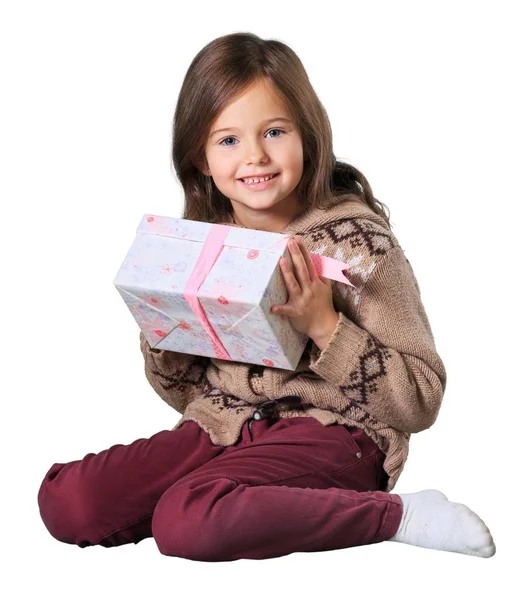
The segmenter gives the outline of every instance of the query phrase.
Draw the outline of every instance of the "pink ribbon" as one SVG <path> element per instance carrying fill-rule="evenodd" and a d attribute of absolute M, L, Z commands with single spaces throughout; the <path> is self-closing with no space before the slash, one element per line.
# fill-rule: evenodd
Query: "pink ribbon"
<path fill-rule="evenodd" d="M 211 270 L 219 255 L 222 250 L 226 238 L 231 227 L 223 225 L 212 225 L 196 264 L 186 284 L 183 295 L 194 313 L 198 318 L 202 326 L 210 338 L 215 353 L 218 358 L 228 360 L 232 360 L 213 329 L 205 314 L 198 297 L 198 290 Z"/>
<path fill-rule="evenodd" d="M 193 312 L 198 318 L 202 326 L 210 338 L 216 356 L 221 359 L 232 360 L 208 320 L 198 297 L 198 291 L 213 267 L 224 246 L 228 233 L 233 227 L 215 224 L 211 227 L 195 266 L 186 284 L 183 295 Z M 348 268 L 346 264 L 338 260 L 316 254 L 310 253 L 311 258 L 318 274 L 323 277 L 347 284 L 355 288 L 342 272 Z"/>

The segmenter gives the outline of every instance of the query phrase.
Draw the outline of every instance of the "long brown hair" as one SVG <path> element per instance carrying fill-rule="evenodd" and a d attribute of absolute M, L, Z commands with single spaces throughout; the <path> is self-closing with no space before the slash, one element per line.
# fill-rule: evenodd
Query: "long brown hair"
<path fill-rule="evenodd" d="M 283 99 L 299 129 L 303 142 L 304 170 L 297 188 L 297 200 L 302 206 L 322 209 L 351 199 L 361 200 L 390 225 L 390 215 L 387 207 L 374 197 L 369 183 L 361 172 L 351 165 L 337 160 L 332 150 L 332 133 L 328 115 L 312 86 L 302 63 L 293 50 L 280 41 L 263 39 L 252 33 L 240 32 L 216 38 L 200 50 L 191 63 L 184 78 L 174 116 L 172 136 L 172 163 L 185 194 L 184 219 L 213 223 L 221 221 L 233 213 L 229 199 L 220 192 L 210 176 L 206 176 L 201 170 L 206 164 L 204 148 L 211 125 L 225 107 L 257 81 L 267 82 Z"/>

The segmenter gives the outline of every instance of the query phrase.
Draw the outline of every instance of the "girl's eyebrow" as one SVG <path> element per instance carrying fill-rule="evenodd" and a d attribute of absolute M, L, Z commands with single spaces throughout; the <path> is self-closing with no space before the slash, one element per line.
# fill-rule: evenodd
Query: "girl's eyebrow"
<path fill-rule="evenodd" d="M 291 123 L 292 122 L 290 119 L 282 117 L 275 117 L 277 118 L 272 118 L 267 120 L 262 123 L 261 124 L 261 125 L 265 125 L 276 121 L 283 121 Z M 224 131 L 229 131 L 233 130 L 240 131 L 239 128 L 233 127 L 226 127 L 228 128 L 224 128 L 213 131 L 210 135 L 210 139 L 211 138 L 215 135 Z"/>

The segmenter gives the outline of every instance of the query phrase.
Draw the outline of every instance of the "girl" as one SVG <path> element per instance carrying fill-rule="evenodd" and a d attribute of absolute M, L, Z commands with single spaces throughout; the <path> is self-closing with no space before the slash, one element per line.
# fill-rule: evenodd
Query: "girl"
<path fill-rule="evenodd" d="M 155 349 L 140 335 L 146 377 L 161 398 L 183 415 L 175 428 L 66 463 L 54 463 L 45 476 L 38 493 L 39 510 L 46 527 L 56 539 L 82 547 L 99 544 L 108 548 L 153 536 L 162 554 L 206 561 L 271 558 L 292 553 L 337 549 L 387 540 L 488 558 L 496 552 L 492 536 L 483 521 L 465 505 L 451 502 L 436 489 L 406 494 L 391 493 L 406 462 L 410 434 L 429 428 L 436 420 L 446 385 L 446 371 L 438 354 L 414 273 L 390 226 L 389 217 L 360 171 L 335 159 L 329 120 L 296 54 L 282 42 L 238 32 L 212 41 L 199 52 L 187 71 L 174 117 L 172 160 L 185 193 L 185 219 L 289 234 L 292 268 L 282 258 L 278 275 L 286 285 L 289 300 L 283 305 L 273 305 L 271 319 L 288 318 L 294 328 L 310 338 L 296 371 L 260 366 Z M 318 276 L 310 251 L 348 262 L 348 276 L 354 288 Z"/>

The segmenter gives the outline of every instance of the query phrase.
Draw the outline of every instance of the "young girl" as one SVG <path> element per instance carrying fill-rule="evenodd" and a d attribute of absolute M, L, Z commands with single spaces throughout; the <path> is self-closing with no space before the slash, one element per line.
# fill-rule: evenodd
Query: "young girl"
<path fill-rule="evenodd" d="M 65 543 L 111 547 L 153 536 L 162 554 L 206 561 L 271 558 L 292 553 L 337 549 L 387 540 L 488 558 L 496 552 L 492 536 L 483 521 L 465 505 L 451 502 L 439 490 L 403 494 L 391 493 L 407 459 L 410 434 L 430 428 L 437 417 L 446 385 L 446 373 L 436 347 L 412 268 L 390 227 L 389 218 L 360 171 L 335 159 L 329 120 L 298 57 L 286 44 L 244 32 L 218 38 L 203 48 L 188 68 L 174 117 L 172 160 L 186 196 L 184 218 L 290 235 L 292 268 L 282 258 L 279 271 L 288 291 L 287 304 L 272 306 L 272 319 L 288 318 L 294 328 L 310 338 L 296 371 L 254 365 L 155 349 L 140 335 L 146 377 L 160 397 L 183 415 L 175 428 L 66 463 L 55 463 L 46 474 L 37 496 L 42 518 L 51 535 Z M 346 261 L 352 287 L 319 277 L 310 258 L 311 252 Z"/>

